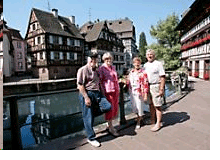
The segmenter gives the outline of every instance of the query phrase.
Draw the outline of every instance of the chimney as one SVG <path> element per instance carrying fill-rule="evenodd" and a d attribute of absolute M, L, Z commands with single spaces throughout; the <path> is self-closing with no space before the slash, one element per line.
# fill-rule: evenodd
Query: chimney
<path fill-rule="evenodd" d="M 70 16 L 69 19 L 71 23 L 71 24 L 75 24 L 75 16 Z"/>
<path fill-rule="evenodd" d="M 58 9 L 52 9 L 52 14 L 53 12 L 54 17 L 58 18 Z"/>

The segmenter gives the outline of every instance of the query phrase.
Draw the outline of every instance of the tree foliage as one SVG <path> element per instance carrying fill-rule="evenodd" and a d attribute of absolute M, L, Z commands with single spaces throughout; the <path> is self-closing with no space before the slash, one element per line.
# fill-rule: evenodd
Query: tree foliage
<path fill-rule="evenodd" d="M 146 37 L 144 32 L 141 32 L 139 39 L 139 55 L 141 58 L 143 63 L 145 61 L 145 57 L 147 44 Z"/>
<path fill-rule="evenodd" d="M 179 67 L 180 65 L 179 57 L 180 55 L 180 50 L 181 44 L 180 46 L 179 32 L 174 30 L 178 24 L 179 22 L 178 14 L 177 16 L 174 12 L 172 15 L 168 15 L 166 19 L 164 20 L 159 20 L 155 26 L 151 26 L 150 32 L 151 36 L 157 39 L 157 43 L 152 44 L 146 48 L 150 48 L 155 50 L 157 59 L 162 60 L 165 62 L 164 67 L 165 65 L 165 69 L 175 69 Z"/>

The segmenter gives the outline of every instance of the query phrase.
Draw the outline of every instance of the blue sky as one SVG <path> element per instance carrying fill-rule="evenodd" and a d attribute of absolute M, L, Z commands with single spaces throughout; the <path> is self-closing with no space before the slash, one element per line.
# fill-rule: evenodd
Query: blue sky
<path fill-rule="evenodd" d="M 180 17 L 184 10 L 190 7 L 194 0 L 107 0 L 109 1 L 101 0 L 49 0 L 50 8 L 58 8 L 58 14 L 62 16 L 67 16 L 74 15 L 76 20 L 76 24 L 80 24 L 78 25 L 81 26 L 89 20 L 89 7 L 91 14 L 91 20 L 93 21 L 98 19 L 103 20 L 107 19 L 110 20 L 118 19 L 127 17 L 132 20 L 135 26 L 136 30 L 137 47 L 139 44 L 139 36 L 142 31 L 146 34 L 147 43 L 150 44 L 157 41 L 151 37 L 149 32 L 151 25 L 156 25 L 158 21 L 166 18 L 170 14 L 174 12 Z M 48 0 L 3 0 L 3 6 L 4 18 L 7 22 L 10 27 L 20 30 L 22 37 L 25 37 L 26 32 L 30 14 L 32 7 L 37 8 L 43 10 L 48 11 Z"/>

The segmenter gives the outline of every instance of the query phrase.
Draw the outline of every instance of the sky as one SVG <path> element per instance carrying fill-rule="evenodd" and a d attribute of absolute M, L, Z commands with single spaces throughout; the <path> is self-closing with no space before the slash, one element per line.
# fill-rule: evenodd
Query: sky
<path fill-rule="evenodd" d="M 190 7 L 194 0 L 107 0 L 109 1 L 101 0 L 3 0 L 3 15 L 4 19 L 9 27 L 14 28 L 21 31 L 20 32 L 23 38 L 25 36 L 32 7 L 33 8 L 37 8 L 46 11 L 50 12 L 54 8 L 58 9 L 58 14 L 65 17 L 71 16 L 75 16 L 75 22 L 80 26 L 87 22 L 91 19 L 91 21 L 100 20 L 110 20 L 123 19 L 127 17 L 132 20 L 136 30 L 136 45 L 139 46 L 139 36 L 141 32 L 145 33 L 148 45 L 149 45 L 157 41 L 150 34 L 150 29 L 152 25 L 156 25 L 159 20 L 165 20 L 167 16 L 174 12 L 178 15 L 181 21 L 181 15 L 184 11 Z"/>

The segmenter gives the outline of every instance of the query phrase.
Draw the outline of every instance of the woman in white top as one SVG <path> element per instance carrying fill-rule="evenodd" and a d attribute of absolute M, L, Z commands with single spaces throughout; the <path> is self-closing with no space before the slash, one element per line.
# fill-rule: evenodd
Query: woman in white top
<path fill-rule="evenodd" d="M 146 72 L 142 69 L 141 68 L 141 60 L 139 57 L 135 57 L 133 60 L 133 62 L 134 68 L 130 71 L 129 76 L 129 88 L 133 112 L 137 114 L 138 118 L 137 117 L 137 122 L 136 129 L 138 129 L 142 126 L 140 126 L 142 118 L 143 114 L 144 115 L 143 111 L 144 105 L 144 101 L 147 101 L 148 90 L 149 86 L 148 83 L 147 76 Z"/>

